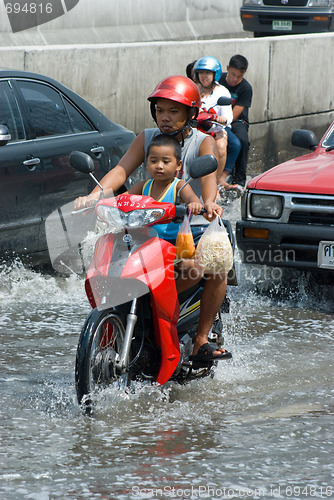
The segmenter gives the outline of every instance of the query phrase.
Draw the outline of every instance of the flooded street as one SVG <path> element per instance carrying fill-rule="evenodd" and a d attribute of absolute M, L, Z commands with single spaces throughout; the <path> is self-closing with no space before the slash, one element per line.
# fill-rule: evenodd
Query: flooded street
<path fill-rule="evenodd" d="M 134 394 L 127 395 L 116 390 L 108 390 L 100 395 L 96 413 L 90 418 L 83 415 L 77 404 L 74 383 L 74 363 L 79 332 L 90 309 L 83 290 L 83 279 L 73 276 L 65 278 L 41 274 L 25 269 L 18 263 L 11 266 L 3 265 L 0 270 L 0 332 L 1 340 L 0 363 L 1 427 L 0 498 L 6 500 L 88 499 L 237 498 L 334 498 L 334 321 L 333 286 L 321 285 L 314 289 L 300 280 L 296 289 L 274 296 L 261 292 L 260 279 L 237 262 L 239 286 L 230 288 L 231 312 L 225 316 L 225 344 L 233 353 L 233 360 L 220 362 L 214 378 L 197 381 L 185 386 L 172 385 L 162 388 L 138 386 Z"/>

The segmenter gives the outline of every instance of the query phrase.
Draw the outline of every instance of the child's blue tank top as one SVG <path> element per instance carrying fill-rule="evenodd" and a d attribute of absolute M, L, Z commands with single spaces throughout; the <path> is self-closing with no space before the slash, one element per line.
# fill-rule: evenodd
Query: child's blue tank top
<path fill-rule="evenodd" d="M 166 224 L 157 224 L 152 227 L 157 231 L 159 238 L 165 239 L 171 242 L 175 243 L 176 237 L 180 227 L 180 223 L 171 222 Z M 176 177 L 167 189 L 157 201 L 162 202 L 167 202 L 175 204 L 176 198 L 176 187 L 179 181 Z M 147 196 L 151 196 L 151 192 L 154 180 L 155 179 L 150 179 L 146 181 L 142 189 L 142 194 Z"/>

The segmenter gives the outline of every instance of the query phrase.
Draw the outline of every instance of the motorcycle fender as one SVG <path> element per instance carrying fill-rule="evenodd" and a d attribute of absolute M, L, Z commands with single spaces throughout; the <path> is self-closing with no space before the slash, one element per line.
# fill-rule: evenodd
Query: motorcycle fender
<path fill-rule="evenodd" d="M 161 283 L 165 278 L 165 269 L 169 266 L 173 266 L 176 250 L 174 246 L 166 241 L 157 237 L 152 237 L 146 241 L 136 250 L 130 255 L 121 274 L 122 278 L 134 278 L 139 279 L 144 282 L 153 289 Z"/>
<path fill-rule="evenodd" d="M 127 278 L 135 278 L 143 282 L 149 287 L 151 294 L 151 302 L 155 331 L 156 341 L 161 350 L 161 363 L 157 379 L 157 383 L 161 385 L 167 382 L 174 372 L 178 364 L 180 357 L 180 352 L 178 335 L 176 327 L 180 311 L 178 297 L 175 284 L 174 263 L 176 252 L 175 246 L 162 239 L 156 238 L 152 238 L 146 242 L 135 252 L 129 258 L 120 277 Z"/>

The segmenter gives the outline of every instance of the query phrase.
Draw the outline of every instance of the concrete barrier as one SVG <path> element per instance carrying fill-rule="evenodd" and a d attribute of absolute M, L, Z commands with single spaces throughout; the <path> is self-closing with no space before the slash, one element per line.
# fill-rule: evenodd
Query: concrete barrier
<path fill-rule="evenodd" d="M 243 31 L 239 11 L 242 0 L 76 0 L 46 0 L 42 2 L 16 2 L 0 2 L 0 46 L 16 46 L 88 43 L 116 43 L 171 40 L 188 40 L 236 36 L 236 32 L 242 35 Z M 29 29 L 12 33 L 10 22 L 6 12 L 5 3 L 13 24 L 23 28 L 34 21 L 41 24 Z"/>
<path fill-rule="evenodd" d="M 334 69 L 329 60 L 329 54 L 334 54 L 334 34 L 317 34 L 319 35 L 272 37 L 258 39 L 248 38 L 240 39 L 114 44 L 4 48 L 0 48 L 0 66 L 23 69 L 45 74 L 62 82 L 88 100 L 113 120 L 137 132 L 152 125 L 147 97 L 161 78 L 171 74 L 185 74 L 185 67 L 191 61 L 204 55 L 210 55 L 219 59 L 224 68 L 233 54 L 240 53 L 246 56 L 249 62 L 249 69 L 246 76 L 253 86 L 254 92 L 253 103 L 250 113 L 250 135 L 251 141 L 250 174 L 260 172 L 287 158 L 303 153 L 289 146 L 291 135 L 294 128 L 311 128 L 320 136 L 334 117 L 333 107 L 334 89 Z"/>

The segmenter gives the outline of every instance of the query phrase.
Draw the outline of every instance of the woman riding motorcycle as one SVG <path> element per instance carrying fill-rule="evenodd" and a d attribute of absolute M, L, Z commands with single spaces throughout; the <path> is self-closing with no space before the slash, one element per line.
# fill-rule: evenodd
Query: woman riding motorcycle
<path fill-rule="evenodd" d="M 231 123 L 233 118 L 232 105 L 224 106 L 217 105 L 219 97 L 227 97 L 232 98 L 230 92 L 223 86 L 218 83 L 222 73 L 222 69 L 218 59 L 208 56 L 199 59 L 195 64 L 193 69 L 195 82 L 199 83 L 202 103 L 200 111 L 213 114 L 215 123 L 206 133 L 212 133 L 217 143 L 219 157 L 218 162 L 217 177 L 218 187 L 229 190 L 237 188 L 237 185 L 232 185 L 226 182 L 227 177 L 232 173 L 233 167 L 241 148 L 241 144 L 238 138 L 231 132 Z"/>
<path fill-rule="evenodd" d="M 116 191 L 124 184 L 126 180 L 146 159 L 148 145 L 152 138 L 161 133 L 172 135 L 180 142 L 182 147 L 183 179 L 188 180 L 189 162 L 199 156 L 210 154 L 218 158 L 216 143 L 213 138 L 191 127 L 191 120 L 195 119 L 199 111 L 201 101 L 198 89 L 195 83 L 187 77 L 175 75 L 165 78 L 159 83 L 148 98 L 151 106 L 151 114 L 158 127 L 153 129 L 146 129 L 135 138 L 128 150 L 115 167 L 105 175 L 101 181 L 105 196 Z M 221 350 L 214 350 L 208 342 L 208 334 L 226 293 L 227 275 L 207 275 L 201 300 L 200 316 L 193 354 L 207 355 L 209 360 L 220 354 Z M 217 190 L 216 175 L 213 173 L 200 179 L 200 192 L 206 212 L 205 216 L 209 222 L 217 215 L 222 215 L 222 208 L 215 203 Z M 101 191 L 97 186 L 90 195 L 76 199 L 74 206 L 76 210 L 92 205 L 99 197 Z M 193 189 L 198 192 L 197 186 L 192 185 Z M 193 285 L 190 281 L 189 286 Z"/>

